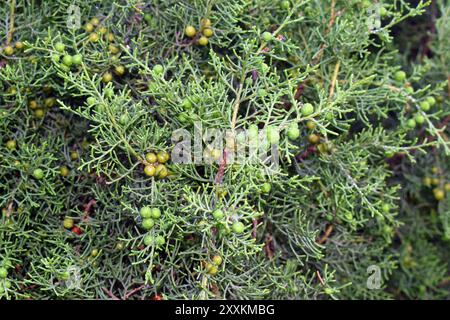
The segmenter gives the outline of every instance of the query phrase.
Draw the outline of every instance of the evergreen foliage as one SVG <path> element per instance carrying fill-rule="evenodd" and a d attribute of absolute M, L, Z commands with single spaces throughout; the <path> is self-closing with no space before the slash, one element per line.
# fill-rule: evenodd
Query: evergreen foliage
<path fill-rule="evenodd" d="M 0 38 L 2 45 L 0 62 L 0 299 L 350 299 L 449 298 L 450 174 L 448 127 L 450 120 L 450 4 L 446 1 L 392 1 L 230 0 L 116 0 L 70 1 L 11 0 L 0 3 Z M 203 140 L 203 162 L 176 163 L 173 133 L 182 128 L 193 137 L 201 126 L 204 131 L 215 129 L 243 134 L 244 139 L 261 132 L 263 150 L 272 145 L 279 155 L 279 165 L 268 170 L 261 162 L 231 163 L 234 145 Z M 420 30 L 411 37 L 411 25 Z"/>

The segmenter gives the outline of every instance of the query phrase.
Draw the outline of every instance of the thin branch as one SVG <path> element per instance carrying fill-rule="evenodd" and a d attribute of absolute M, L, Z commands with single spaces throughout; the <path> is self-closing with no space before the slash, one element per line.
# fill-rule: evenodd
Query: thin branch
<path fill-rule="evenodd" d="M 15 0 L 11 0 L 10 5 L 9 25 L 9 28 L 7 36 L 7 45 L 11 45 L 10 44 L 12 40 L 14 29 L 15 11 L 15 7 L 16 3 Z"/>
<path fill-rule="evenodd" d="M 335 90 L 335 86 L 337 79 L 339 71 L 340 65 L 340 61 L 338 61 L 335 66 L 335 67 L 331 84 L 330 89 L 329 96 L 329 100 L 331 100 Z"/>
<path fill-rule="evenodd" d="M 317 241 L 318 244 L 322 244 L 325 243 L 330 236 L 332 231 L 333 231 L 333 225 L 331 224 L 330 223 L 327 227 L 325 232 L 323 236 L 319 239 Z"/>

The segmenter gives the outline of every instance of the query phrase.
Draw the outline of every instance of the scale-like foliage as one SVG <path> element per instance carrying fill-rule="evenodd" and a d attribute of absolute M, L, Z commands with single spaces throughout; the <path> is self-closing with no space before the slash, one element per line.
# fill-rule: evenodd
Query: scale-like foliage
<path fill-rule="evenodd" d="M 88 298 L 121 299 L 161 298 L 170 299 L 258 299 L 423 298 L 448 297 L 448 242 L 450 231 L 448 144 L 445 130 L 449 117 L 449 6 L 444 0 L 432 5 L 435 11 L 427 12 L 430 2 L 384 1 L 242 0 L 144 1 L 136 0 L 56 1 L 11 0 L 0 4 L 2 53 L 0 57 L 0 205 L 3 209 L 0 225 L 0 264 L 6 275 L 0 282 L 0 297 L 9 299 Z M 405 38 L 404 24 L 417 17 L 431 17 L 435 32 L 417 61 L 408 60 L 407 46 L 419 44 Z M 175 136 L 188 135 L 192 161 L 178 162 L 180 142 Z M 251 153 L 254 148 L 275 156 L 275 164 L 259 158 L 239 158 L 241 148 Z M 429 177 L 430 164 L 436 168 Z"/>

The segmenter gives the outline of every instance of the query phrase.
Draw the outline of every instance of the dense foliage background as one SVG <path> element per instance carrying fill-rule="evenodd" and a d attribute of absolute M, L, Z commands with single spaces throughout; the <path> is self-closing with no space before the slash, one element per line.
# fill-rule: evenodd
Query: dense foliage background
<path fill-rule="evenodd" d="M 214 0 L 174 1 L 113 0 L 71 1 L 8 0 L 0 3 L 0 208 L 0 299 L 352 299 L 448 299 L 450 287 L 450 148 L 448 140 L 450 116 L 450 4 L 443 0 L 430 1 Z M 218 146 L 204 140 L 203 162 L 183 164 L 174 161 L 172 133 L 180 127 L 193 135 L 199 123 L 205 128 L 235 131 L 246 130 L 238 140 L 253 145 L 251 138 L 261 132 L 259 144 L 264 150 L 270 143 L 279 154 L 279 165 L 268 174 L 262 173 L 263 163 L 230 163 L 236 144 Z"/>

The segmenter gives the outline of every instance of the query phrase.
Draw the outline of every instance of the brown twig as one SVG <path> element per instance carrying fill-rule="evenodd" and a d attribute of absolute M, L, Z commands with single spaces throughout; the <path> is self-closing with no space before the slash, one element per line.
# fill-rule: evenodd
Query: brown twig
<path fill-rule="evenodd" d="M 304 82 L 301 82 L 298 86 L 296 91 L 294 97 L 295 100 L 299 100 L 302 95 L 305 88 Z"/>
<path fill-rule="evenodd" d="M 332 231 L 333 231 L 333 225 L 331 224 L 330 223 L 327 227 L 323 236 L 317 240 L 318 245 L 319 244 L 321 244 L 325 243 L 330 236 Z"/>
<path fill-rule="evenodd" d="M 10 218 L 12 212 L 13 206 L 13 202 L 10 202 L 7 207 L 6 216 L 8 218 Z"/>
<path fill-rule="evenodd" d="M 329 32 L 334 24 L 336 16 L 335 8 L 336 2 L 336 0 L 332 0 L 331 7 L 331 17 L 328 26 L 327 34 Z"/>
<path fill-rule="evenodd" d="M 231 126 L 231 127 L 233 134 L 236 126 L 236 125 L 239 108 L 241 100 L 241 96 L 243 88 L 243 83 L 239 84 L 239 88 L 237 93 L 237 97 L 235 103 L 233 107 L 233 112 Z"/>
<path fill-rule="evenodd" d="M 111 299 L 116 300 L 121 300 L 117 297 L 110 291 L 105 288 L 102 288 L 103 290 Z"/>
<path fill-rule="evenodd" d="M 93 206 L 96 205 L 96 201 L 95 199 L 91 199 L 88 203 L 84 205 L 84 211 L 87 215 L 88 214 Z"/>
<path fill-rule="evenodd" d="M 15 10 L 15 0 L 11 0 L 10 5 L 10 9 L 9 24 L 9 28 L 7 36 L 7 45 L 11 45 L 10 44 L 12 40 L 14 29 Z"/>
<path fill-rule="evenodd" d="M 320 282 L 324 287 L 325 283 L 321 276 L 319 271 L 317 269 L 316 273 L 318 278 Z"/>
<path fill-rule="evenodd" d="M 216 175 L 215 180 L 216 184 L 221 184 L 222 182 L 223 177 L 227 162 L 227 151 L 225 150 L 224 149 L 223 154 L 219 167 L 219 169 Z"/>
<path fill-rule="evenodd" d="M 338 61 L 335 66 L 335 67 L 331 84 L 330 89 L 329 96 L 329 100 L 331 100 L 331 99 L 334 94 L 335 86 L 337 79 L 339 71 L 340 65 L 340 61 Z"/>
<path fill-rule="evenodd" d="M 213 283 L 211 284 L 210 285 L 210 291 L 218 298 L 216 299 L 220 299 L 220 290 L 217 284 Z"/>
<path fill-rule="evenodd" d="M 145 285 L 142 285 L 138 287 L 125 294 L 124 299 L 125 300 L 127 300 L 130 296 L 139 291 L 145 287 Z"/>
<path fill-rule="evenodd" d="M 88 203 L 84 205 L 84 214 L 82 220 L 85 221 L 89 216 L 90 211 L 93 206 L 97 203 L 95 199 L 91 199 Z"/>
<path fill-rule="evenodd" d="M 257 229 L 258 221 L 257 219 L 253 219 L 252 222 L 252 238 L 256 239 Z"/>
<path fill-rule="evenodd" d="M 450 73 L 447 78 L 448 93 L 449 98 L 450 96 Z"/>
<path fill-rule="evenodd" d="M 273 245 L 273 238 L 271 235 L 267 235 L 266 238 L 264 246 L 264 250 L 266 254 L 266 256 L 270 259 L 272 259 L 274 250 Z"/>
<path fill-rule="evenodd" d="M 310 145 L 307 149 L 297 154 L 295 158 L 296 158 L 297 162 L 299 162 L 299 163 L 303 161 L 312 153 L 316 152 L 317 150 L 316 146 L 314 145 Z"/>
<path fill-rule="evenodd" d="M 450 284 L 450 277 L 448 277 L 444 279 L 437 285 L 440 287 L 445 286 L 449 284 Z"/>

